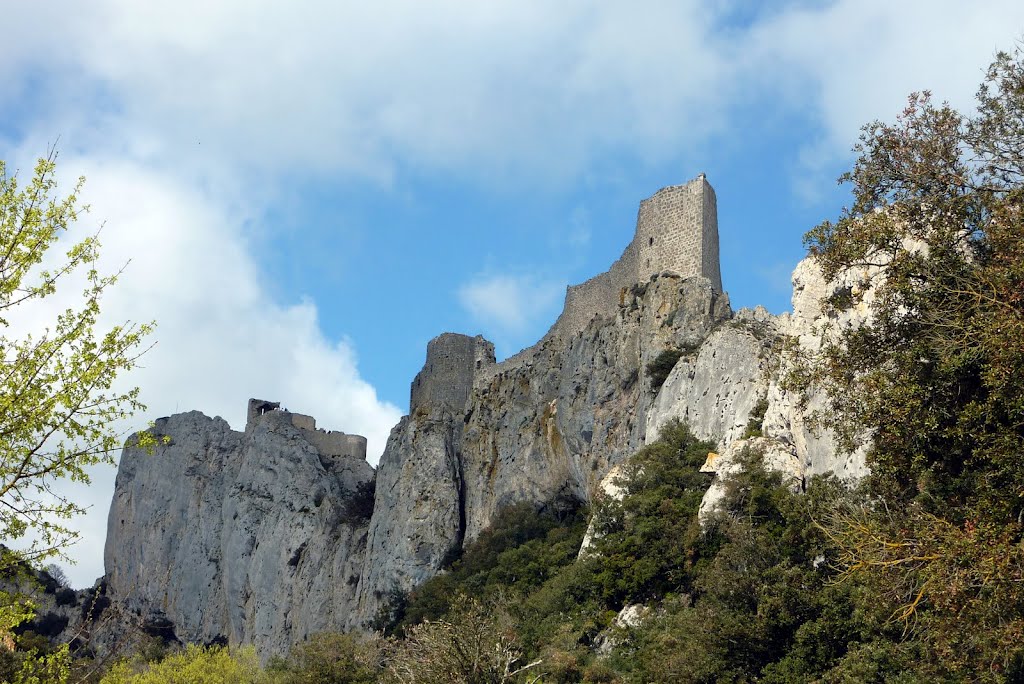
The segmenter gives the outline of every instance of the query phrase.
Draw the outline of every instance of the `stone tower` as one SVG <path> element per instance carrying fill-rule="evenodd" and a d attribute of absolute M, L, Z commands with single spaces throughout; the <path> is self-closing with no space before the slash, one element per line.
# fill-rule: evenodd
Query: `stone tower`
<path fill-rule="evenodd" d="M 684 185 L 663 188 L 641 203 L 638 213 L 635 237 L 620 261 L 628 259 L 631 250 L 635 250 L 632 267 L 635 271 L 634 282 L 646 281 L 651 275 L 667 270 L 674 271 L 683 276 L 701 275 L 709 279 L 717 292 L 723 292 L 720 269 L 716 194 L 702 173 L 695 179 Z"/>
<path fill-rule="evenodd" d="M 607 271 L 583 283 L 568 288 L 563 312 L 552 328 L 552 333 L 563 338 L 580 332 L 595 315 L 614 316 L 624 289 L 640 282 L 646 282 L 655 274 L 670 271 L 683 277 L 700 276 L 707 278 L 716 292 L 723 293 L 720 269 L 716 195 L 703 173 L 684 185 L 665 187 L 640 203 L 634 237 L 621 256 Z"/>
<path fill-rule="evenodd" d="M 457 414 L 463 410 L 468 399 L 477 373 L 495 364 L 494 345 L 481 336 L 472 337 L 454 333 L 444 333 L 428 342 L 426 362 L 412 383 L 410 401 L 410 415 L 438 409 Z"/>

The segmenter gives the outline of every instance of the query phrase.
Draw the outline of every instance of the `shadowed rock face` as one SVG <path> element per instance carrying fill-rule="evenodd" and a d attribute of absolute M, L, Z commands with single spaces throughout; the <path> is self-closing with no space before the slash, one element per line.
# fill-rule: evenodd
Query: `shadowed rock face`
<path fill-rule="evenodd" d="M 368 535 L 367 554 L 361 581 L 358 616 L 363 622 L 373 618 L 390 592 L 409 589 L 437 573 L 447 555 L 485 529 L 501 507 L 528 500 L 540 507 L 562 499 L 588 502 L 603 474 L 643 444 L 647 412 L 654 398 L 644 368 L 665 348 L 698 344 L 714 326 L 731 316 L 727 297 L 717 292 L 707 278 L 664 275 L 621 293 L 614 316 L 595 316 L 581 332 L 567 339 L 553 331 L 534 346 L 501 363 L 481 365 L 465 405 L 457 409 L 448 402 L 419 406 L 394 429 L 378 470 L 375 508 Z"/>

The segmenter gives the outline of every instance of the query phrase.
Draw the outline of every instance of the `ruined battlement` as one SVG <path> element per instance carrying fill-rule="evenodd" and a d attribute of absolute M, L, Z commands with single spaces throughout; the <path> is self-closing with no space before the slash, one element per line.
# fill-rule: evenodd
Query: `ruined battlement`
<path fill-rule="evenodd" d="M 294 413 L 280 407 L 280 403 L 252 398 L 248 402 L 246 433 L 252 432 L 257 425 L 269 420 L 274 424 L 286 424 L 298 429 L 306 440 L 323 456 L 356 458 L 362 460 L 366 460 L 367 441 L 365 437 L 338 431 L 329 431 L 317 428 L 315 419 L 311 416 Z"/>
<path fill-rule="evenodd" d="M 640 203 L 634 237 L 618 260 L 606 271 L 580 284 L 568 287 L 562 312 L 548 333 L 535 345 L 495 365 L 493 345 L 482 338 L 446 333 L 428 343 L 427 363 L 412 384 L 410 414 L 414 414 L 418 407 L 444 406 L 451 410 L 462 410 L 474 382 L 483 387 L 497 374 L 530 364 L 536 350 L 548 344 L 560 344 L 586 328 L 595 315 L 613 319 L 626 299 L 628 290 L 638 283 L 649 281 L 654 275 L 668 272 L 684 278 L 696 276 L 707 278 L 716 292 L 723 293 L 720 269 L 716 194 L 703 173 L 687 183 L 663 188 Z"/>
<path fill-rule="evenodd" d="M 584 329 L 595 315 L 610 317 L 615 315 L 624 290 L 639 282 L 645 282 L 656 274 L 669 271 L 684 277 L 701 276 L 708 278 L 716 292 L 723 292 L 720 269 L 716 194 L 703 173 L 686 184 L 663 188 L 640 203 L 634 237 L 621 256 L 607 271 L 581 284 L 568 287 L 563 311 L 549 334 L 565 339 Z"/>
<path fill-rule="evenodd" d="M 477 374 L 495 364 L 494 345 L 479 335 L 475 337 L 452 333 L 445 333 L 431 340 L 428 344 L 425 364 L 412 383 L 410 397 L 410 415 L 415 415 L 418 411 L 429 411 L 433 409 L 444 409 L 454 413 L 462 410 L 467 401 Z"/>

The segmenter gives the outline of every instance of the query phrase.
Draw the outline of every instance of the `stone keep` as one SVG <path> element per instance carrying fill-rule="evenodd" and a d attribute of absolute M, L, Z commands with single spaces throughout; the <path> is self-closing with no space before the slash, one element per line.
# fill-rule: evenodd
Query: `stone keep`
<path fill-rule="evenodd" d="M 700 276 L 707 278 L 716 293 L 723 293 L 720 269 L 716 195 L 703 173 L 686 184 L 663 188 L 640 204 L 634 237 L 621 256 L 607 271 L 583 283 L 568 288 L 563 312 L 551 332 L 564 339 L 584 329 L 595 315 L 614 316 L 627 288 L 650 279 L 655 274 L 671 272 L 683 277 Z"/>
<path fill-rule="evenodd" d="M 428 342 L 426 362 L 412 383 L 410 401 L 410 415 L 429 412 L 434 408 L 454 414 L 462 412 L 470 395 L 476 375 L 495 364 L 494 344 L 478 335 L 474 337 L 453 333 L 444 333 Z"/>
<path fill-rule="evenodd" d="M 638 214 L 636 234 L 621 260 L 634 262 L 628 265 L 635 273 L 634 282 L 647 281 L 653 274 L 668 270 L 683 276 L 700 275 L 709 279 L 716 292 L 723 292 L 720 270 L 716 195 L 702 173 L 696 179 L 682 186 L 671 186 L 660 190 L 651 197 L 641 202 Z"/>

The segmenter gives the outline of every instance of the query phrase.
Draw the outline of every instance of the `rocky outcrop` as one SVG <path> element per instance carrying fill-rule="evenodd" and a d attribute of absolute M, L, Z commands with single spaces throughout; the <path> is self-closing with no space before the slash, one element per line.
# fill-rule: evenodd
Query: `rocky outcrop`
<path fill-rule="evenodd" d="M 858 479 L 867 474 L 864 448 L 848 453 L 842 452 L 832 433 L 815 425 L 814 415 L 825 408 L 825 397 L 818 391 L 803 395 L 787 388 L 785 379 L 792 367 L 792 355 L 782 352 L 784 338 L 793 341 L 801 351 L 812 353 L 820 349 L 824 340 L 841 330 L 862 324 L 870 317 L 872 271 L 845 272 L 828 281 L 810 258 L 799 263 L 793 274 L 793 312 L 776 317 L 761 309 L 739 311 L 733 319 L 713 332 L 698 348 L 683 356 L 668 377 L 647 418 L 647 440 L 656 439 L 660 427 L 673 418 L 684 419 L 699 438 L 717 441 L 720 456 L 707 470 L 718 474 L 701 507 L 702 518 L 710 514 L 724 493 L 722 481 L 740 465 L 736 457 L 745 446 L 761 451 L 766 466 L 781 471 L 788 481 L 802 483 L 812 476 L 831 472 L 844 479 Z M 861 304 L 835 318 L 822 314 L 822 301 L 834 295 L 855 288 L 867 288 Z M 757 440 L 744 439 L 756 434 Z"/>
<path fill-rule="evenodd" d="M 697 438 L 717 441 L 721 447 L 741 437 L 757 405 L 766 398 L 769 389 L 770 371 L 775 355 L 773 344 L 779 335 L 768 313 L 763 311 L 756 313 L 742 310 L 733 320 L 715 330 L 700 346 L 681 357 L 664 383 L 648 416 L 645 434 L 648 440 L 656 439 L 663 425 L 671 419 L 687 421 Z"/>
<path fill-rule="evenodd" d="M 714 327 L 731 317 L 727 296 L 717 293 L 708 279 L 698 276 L 685 279 L 667 272 L 620 293 L 620 305 L 614 318 L 594 317 L 585 329 L 563 342 L 549 336 L 532 348 L 496 367 L 477 381 L 469 406 L 461 451 L 466 486 L 467 536 L 471 538 L 480 532 L 498 509 L 512 502 L 528 500 L 539 504 L 565 497 L 587 502 L 605 472 L 644 444 L 648 412 L 655 397 L 645 368 L 664 350 L 698 345 Z"/>
<path fill-rule="evenodd" d="M 345 621 L 345 627 L 355 627 L 373 620 L 394 593 L 408 590 L 436 573 L 460 546 L 464 536 L 464 491 L 458 449 L 462 418 L 446 412 L 436 418 L 424 414 L 404 417 L 391 433 L 387 447 L 379 465 L 374 515 L 369 527 L 367 560 L 362 569 L 358 618 Z"/>
<path fill-rule="evenodd" d="M 805 484 L 805 469 L 792 445 L 776 438 L 755 437 L 733 441 L 720 453 L 715 452 L 709 453 L 705 463 L 699 472 L 712 473 L 716 476 L 702 499 L 698 515 L 703 522 L 718 510 L 721 502 L 726 497 L 727 481 L 731 475 L 741 472 L 745 467 L 743 457 L 747 452 L 757 456 L 766 469 L 781 473 L 782 483 L 795 493 L 803 491 Z"/>
<path fill-rule="evenodd" d="M 502 506 L 527 501 L 540 508 L 589 502 L 602 476 L 643 444 L 647 413 L 655 395 L 645 374 L 646 365 L 664 349 L 696 345 L 731 315 L 727 297 L 715 291 L 707 278 L 664 273 L 620 293 L 616 316 L 595 315 L 583 330 L 567 339 L 555 328 L 536 345 L 501 363 L 467 352 L 480 344 L 472 338 L 434 340 L 428 360 L 461 356 L 472 361 L 472 388 L 459 411 L 448 398 L 431 402 L 424 393 L 414 394 L 416 410 L 394 429 L 378 469 L 376 506 L 369 530 L 367 558 L 360 585 L 359 617 L 363 625 L 372 620 L 395 591 L 407 591 L 438 572 L 447 556 L 484 530 Z M 445 366 L 445 376 L 466 379 Z M 416 382 L 429 381 L 421 373 Z"/>
<path fill-rule="evenodd" d="M 540 508 L 590 502 L 602 491 L 602 480 L 673 418 L 685 419 L 699 437 L 715 441 L 724 457 L 714 468 L 724 475 L 743 439 L 761 433 L 753 443 L 795 483 L 827 469 L 852 477 L 864 473 L 863 455 L 837 456 L 831 438 L 811 430 L 807 407 L 784 389 L 779 341 L 788 334 L 810 348 L 825 335 L 818 301 L 843 283 L 827 283 L 806 263 L 796 270 L 793 314 L 775 318 L 760 308 L 733 314 L 707 255 L 718 253 L 713 191 L 703 178 L 663 193 L 659 211 L 641 211 L 637 235 L 611 271 L 567 292 L 565 313 L 537 344 L 498 364 L 491 344 L 482 338 L 446 333 L 429 343 L 425 366 L 412 385 L 410 413 L 394 428 L 376 474 L 363 458 L 365 439 L 316 429 L 313 417 L 285 412 L 272 402 L 252 400 L 245 432 L 234 432 L 223 420 L 192 412 L 156 421 L 156 454 L 129 445 L 123 454 L 110 514 L 106 556 L 108 591 L 117 605 L 142 619 L 166 625 L 181 641 L 254 643 L 265 656 L 282 652 L 316 631 L 361 628 L 371 623 L 395 591 L 406 591 L 440 571 L 446 560 L 487 527 L 503 506 L 526 501 Z M 653 387 L 647 368 L 668 349 L 682 354 L 663 384 Z M 655 268 L 660 253 L 692 269 L 685 273 Z M 679 236 L 700 236 L 704 249 L 695 250 Z M 643 273 L 644 281 L 624 284 L 622 273 Z M 718 482 L 703 509 L 712 510 Z"/>
<path fill-rule="evenodd" d="M 126 609 L 147 619 L 166 619 L 180 641 L 252 643 L 267 653 L 282 652 L 305 635 L 334 628 L 355 609 L 356 589 L 363 562 L 373 469 L 363 460 L 322 455 L 285 411 L 271 411 L 246 433 L 232 431 L 225 421 L 193 412 L 159 420 L 152 429 L 162 443 L 154 453 L 129 445 L 122 455 L 109 517 L 105 563 L 112 594 Z"/>

